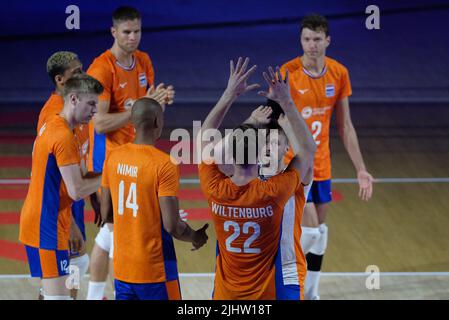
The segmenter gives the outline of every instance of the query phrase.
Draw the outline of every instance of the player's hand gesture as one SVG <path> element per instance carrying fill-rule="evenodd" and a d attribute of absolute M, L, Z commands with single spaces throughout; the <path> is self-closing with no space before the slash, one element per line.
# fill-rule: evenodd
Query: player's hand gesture
<path fill-rule="evenodd" d="M 270 122 L 270 118 L 269 118 L 273 111 L 271 107 L 267 106 L 260 106 L 252 112 L 250 118 L 256 125 L 267 124 Z"/>
<path fill-rule="evenodd" d="M 245 61 L 240 56 L 235 67 L 233 59 L 230 62 L 230 76 L 228 82 L 227 88 L 226 88 L 225 92 L 235 97 L 239 96 L 249 91 L 261 86 L 257 84 L 248 85 L 247 80 L 252 73 L 256 70 L 257 66 L 255 65 L 251 67 L 247 72 L 246 70 L 249 63 L 249 58 L 245 58 Z"/>
<path fill-rule="evenodd" d="M 286 73 L 285 78 L 283 78 L 281 73 L 279 67 L 276 67 L 276 74 L 271 65 L 268 69 L 269 73 L 263 72 L 263 76 L 267 83 L 269 88 L 268 92 L 264 91 L 259 91 L 258 94 L 275 101 L 279 103 L 283 108 L 288 102 L 292 101 L 291 100 L 289 81 L 289 75 L 287 70 Z"/>
<path fill-rule="evenodd" d="M 170 86 L 166 88 L 165 87 L 164 83 L 161 83 L 155 88 L 153 84 L 148 90 L 146 96 L 146 97 L 151 98 L 157 101 L 161 106 L 163 110 L 164 111 L 165 111 L 165 107 L 167 103 L 167 101 L 170 101 L 169 95 L 170 95 L 172 100 L 174 95 L 174 91 L 172 86 Z"/>
<path fill-rule="evenodd" d="M 209 225 L 206 223 L 202 228 L 195 231 L 194 238 L 192 242 L 193 247 L 192 251 L 196 250 L 202 247 L 207 242 L 208 238 L 206 231 Z"/>
<path fill-rule="evenodd" d="M 79 228 L 73 220 L 71 226 L 70 231 L 69 244 L 70 252 L 74 254 L 79 252 L 84 249 L 85 245 L 85 243 L 81 232 Z"/>
<path fill-rule="evenodd" d="M 367 201 L 371 198 L 373 190 L 373 180 L 374 180 L 371 174 L 370 174 L 365 170 L 360 170 L 357 175 L 359 186 L 359 196 L 362 200 Z"/>

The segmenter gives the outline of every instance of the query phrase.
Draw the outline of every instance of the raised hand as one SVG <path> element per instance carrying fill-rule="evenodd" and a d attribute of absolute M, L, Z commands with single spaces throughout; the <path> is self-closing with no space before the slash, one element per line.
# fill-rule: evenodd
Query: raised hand
<path fill-rule="evenodd" d="M 357 177 L 359 185 L 359 196 L 362 200 L 367 201 L 371 198 L 373 190 L 373 180 L 374 180 L 371 174 L 364 170 L 360 170 L 357 175 Z"/>
<path fill-rule="evenodd" d="M 289 81 L 289 75 L 287 70 L 285 78 L 283 80 L 279 67 L 276 67 L 276 74 L 271 66 L 268 69 L 269 73 L 263 72 L 263 76 L 267 83 L 269 88 L 268 92 L 264 91 L 259 91 L 258 94 L 277 102 L 282 106 L 291 100 Z"/>
<path fill-rule="evenodd" d="M 270 118 L 269 118 L 273 111 L 271 107 L 267 106 L 263 106 L 261 105 L 251 113 L 250 120 L 251 120 L 257 124 L 267 124 L 270 122 Z"/>
<path fill-rule="evenodd" d="M 246 70 L 249 63 L 249 58 L 245 58 L 245 61 L 240 56 L 238 60 L 236 66 L 234 66 L 234 62 L 232 59 L 230 62 L 230 76 L 228 82 L 227 88 L 226 88 L 225 92 L 231 95 L 236 97 L 241 95 L 249 91 L 261 86 L 258 84 L 247 85 L 247 80 L 252 73 L 256 70 L 257 66 L 255 65 L 251 67 L 247 72 Z"/>

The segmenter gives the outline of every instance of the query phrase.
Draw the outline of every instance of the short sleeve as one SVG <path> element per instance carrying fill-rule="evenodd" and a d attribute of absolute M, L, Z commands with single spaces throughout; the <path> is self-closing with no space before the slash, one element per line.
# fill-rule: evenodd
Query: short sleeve
<path fill-rule="evenodd" d="M 58 167 L 61 167 L 69 165 L 78 164 L 80 163 L 78 144 L 74 135 L 69 132 L 62 134 L 57 136 L 53 146 L 53 153 L 56 159 Z"/>
<path fill-rule="evenodd" d="M 146 53 L 145 58 L 146 58 L 145 61 L 146 74 L 148 81 L 149 86 L 154 85 L 155 79 L 155 75 L 153 65 L 151 60 L 149 56 Z"/>
<path fill-rule="evenodd" d="M 272 177 L 267 181 L 269 189 L 273 193 L 274 199 L 279 206 L 283 207 L 291 196 L 297 191 L 301 184 L 300 179 L 299 173 L 293 167 L 289 166 L 286 171 Z"/>
<path fill-rule="evenodd" d="M 112 73 L 108 66 L 106 62 L 102 63 L 101 64 L 100 60 L 95 60 L 92 64 L 87 71 L 87 75 L 88 74 L 98 80 L 102 84 L 103 88 L 103 93 L 99 97 L 99 101 L 110 101 L 113 84 Z"/>
<path fill-rule="evenodd" d="M 101 186 L 109 188 L 109 172 L 107 171 L 109 156 L 110 152 L 106 157 L 104 162 L 103 165 L 102 177 Z"/>
<path fill-rule="evenodd" d="M 161 168 L 159 172 L 158 187 L 158 197 L 169 196 L 177 196 L 179 189 L 179 178 L 180 180 L 179 166 L 174 164 L 170 161 L 167 161 Z"/>
<path fill-rule="evenodd" d="M 219 169 L 215 163 L 209 164 L 203 162 L 199 164 L 199 177 L 202 190 L 205 196 L 208 197 L 216 191 L 219 187 L 219 182 L 227 178 Z"/>
<path fill-rule="evenodd" d="M 340 79 L 340 88 L 339 100 L 343 99 L 350 96 L 352 93 L 352 89 L 349 77 L 349 75 L 348 71 L 344 66 L 343 69 L 342 75 Z"/>

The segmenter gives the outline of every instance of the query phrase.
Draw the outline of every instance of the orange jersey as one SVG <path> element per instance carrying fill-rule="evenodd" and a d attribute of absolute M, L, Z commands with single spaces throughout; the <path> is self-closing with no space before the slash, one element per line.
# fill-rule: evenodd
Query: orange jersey
<path fill-rule="evenodd" d="M 53 92 L 41 110 L 39 115 L 37 129 L 37 133 L 38 135 L 42 126 L 50 116 L 58 114 L 61 112 L 64 106 L 64 102 L 63 97 Z M 79 146 L 80 158 L 82 162 L 81 166 L 87 168 L 88 155 L 89 147 L 89 128 L 87 124 L 81 124 L 75 127 L 74 132 L 76 138 Z"/>
<path fill-rule="evenodd" d="M 173 164 L 170 157 L 166 154 L 152 146 L 129 143 L 111 150 L 106 159 L 102 179 L 102 185 L 110 189 L 112 199 L 114 216 L 114 275 L 117 280 L 132 283 L 149 283 L 170 281 L 178 278 L 176 259 L 172 237 L 164 230 L 158 198 L 166 196 L 177 196 L 179 185 L 179 169 L 177 165 Z"/>
<path fill-rule="evenodd" d="M 307 195 L 305 189 L 310 187 L 304 187 L 301 183 L 301 188 L 298 188 L 293 196 L 288 201 L 284 209 L 284 213 L 282 225 L 281 248 L 281 257 L 282 263 L 284 284 L 289 285 L 299 285 L 301 289 L 301 297 L 303 297 L 304 282 L 307 270 L 307 264 L 305 256 L 302 250 L 300 241 L 302 232 L 301 223 Z"/>
<path fill-rule="evenodd" d="M 32 159 L 32 172 L 28 192 L 21 212 L 19 240 L 26 245 L 38 248 L 53 250 L 68 250 L 71 219 L 71 206 L 73 201 L 69 196 L 58 167 L 76 164 L 80 162 L 78 146 L 75 136 L 65 120 L 58 115 L 48 116 L 48 118 L 41 128 L 34 144 Z"/>
<path fill-rule="evenodd" d="M 213 299 L 276 299 L 283 283 L 282 266 L 281 238 L 284 207 L 288 200 L 301 185 L 297 171 L 291 168 L 282 173 L 264 181 L 256 179 L 244 186 L 236 186 L 230 179 L 220 172 L 216 164 L 208 165 L 201 163 L 199 167 L 199 175 L 202 189 L 207 199 L 214 222 L 217 239 L 217 252 L 214 291 Z"/>
<path fill-rule="evenodd" d="M 133 53 L 134 60 L 132 65 L 128 68 L 120 65 L 120 64 L 110 50 L 107 50 L 93 61 L 87 71 L 88 74 L 100 81 L 104 88 L 103 94 L 99 97 L 100 101 L 109 101 L 109 113 L 119 113 L 130 109 L 134 101 L 146 95 L 148 87 L 154 84 L 154 72 L 151 60 L 147 54 L 138 50 Z M 129 123 L 122 127 L 106 134 L 106 153 L 109 152 L 110 148 L 134 141 L 135 131 L 133 125 Z M 89 125 L 93 127 L 93 120 Z"/>
<path fill-rule="evenodd" d="M 350 96 L 352 92 L 348 71 L 344 66 L 331 58 L 325 57 L 325 67 L 321 75 L 313 78 L 303 66 L 300 58 L 298 57 L 286 63 L 281 68 L 281 72 L 285 77 L 285 70 L 289 70 L 289 79 L 292 99 L 308 125 L 317 145 L 317 149 L 314 161 L 314 180 L 320 181 L 331 179 L 331 164 L 329 142 L 329 132 L 332 113 L 337 101 Z M 289 151 L 289 158 L 292 158 L 292 151 Z"/>

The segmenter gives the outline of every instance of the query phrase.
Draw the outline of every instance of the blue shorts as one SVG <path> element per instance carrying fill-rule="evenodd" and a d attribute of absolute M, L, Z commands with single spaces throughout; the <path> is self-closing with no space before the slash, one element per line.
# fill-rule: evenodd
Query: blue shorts
<path fill-rule="evenodd" d="M 69 274 L 69 254 L 67 250 L 50 250 L 38 248 L 33 247 L 25 245 L 30 271 L 32 277 L 47 278 L 54 278 L 64 276 Z"/>
<path fill-rule="evenodd" d="M 173 280 L 171 281 L 155 283 L 129 283 L 114 279 L 115 291 L 115 296 L 116 300 L 181 300 L 181 293 L 178 279 Z"/>
<path fill-rule="evenodd" d="M 313 181 L 311 188 L 308 195 L 307 202 L 312 202 L 316 204 L 320 204 L 327 203 L 332 201 L 331 182 L 330 178 L 329 180 L 319 181 Z"/>
<path fill-rule="evenodd" d="M 300 287 L 299 285 L 281 285 L 276 287 L 276 300 L 301 300 L 301 296 Z"/>

